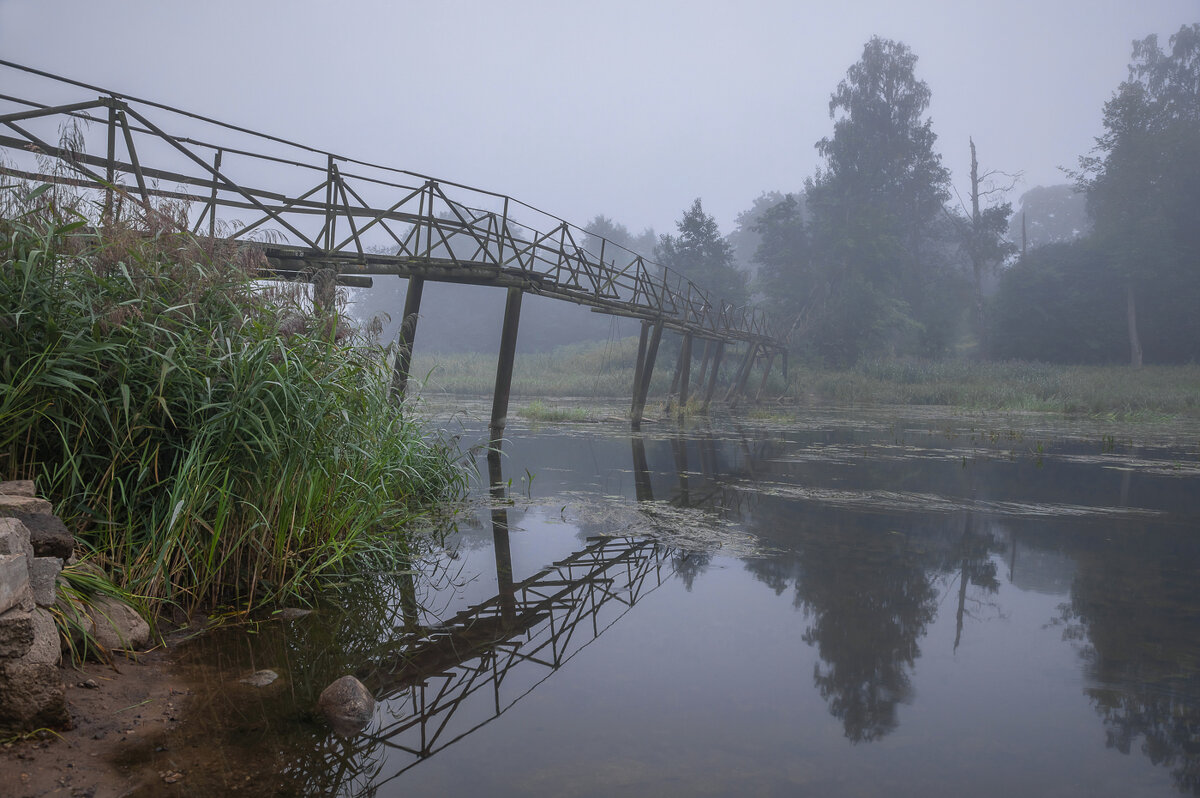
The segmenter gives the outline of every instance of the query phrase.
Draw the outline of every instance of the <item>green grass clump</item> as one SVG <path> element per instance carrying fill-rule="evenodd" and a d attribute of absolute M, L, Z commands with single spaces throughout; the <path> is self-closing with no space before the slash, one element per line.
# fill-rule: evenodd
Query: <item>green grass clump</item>
<path fill-rule="evenodd" d="M 533 421 L 552 422 L 584 422 L 589 421 L 590 417 L 586 409 L 579 407 L 564 407 L 551 405 L 541 400 L 535 400 L 518 410 L 521 416 Z"/>
<path fill-rule="evenodd" d="M 362 554 L 386 550 L 398 539 L 392 534 L 427 502 L 462 491 L 462 476 L 446 446 L 425 439 L 416 421 L 387 402 L 388 375 L 379 349 L 346 345 L 335 318 L 305 317 L 296 304 L 271 295 L 252 279 L 255 257 L 244 250 L 215 251 L 169 224 L 129 226 L 95 232 L 81 217 L 62 215 L 44 206 L 0 221 L 0 473 L 6 478 L 32 478 L 63 519 L 126 589 L 160 608 L 167 601 L 188 609 L 217 602 L 256 603 L 308 591 L 324 576 L 350 569 Z"/>

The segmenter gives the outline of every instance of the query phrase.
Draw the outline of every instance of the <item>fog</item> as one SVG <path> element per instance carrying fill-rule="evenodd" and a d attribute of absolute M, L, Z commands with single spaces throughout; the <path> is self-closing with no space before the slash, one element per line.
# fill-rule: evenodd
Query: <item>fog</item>
<path fill-rule="evenodd" d="M 928 112 L 959 205 L 967 188 L 970 138 L 986 168 L 1019 175 L 1009 201 L 1037 187 L 1062 184 L 1102 131 L 1102 106 L 1127 74 L 1131 42 L 1156 32 L 1162 40 L 1197 16 L 1196 0 L 1012 2 L 1002 4 L 861 2 L 822 5 L 775 0 L 575 3 L 529 2 L 386 3 L 246 2 L 165 3 L 152 0 L 82 3 L 57 0 L 0 0 L 0 57 L 346 155 L 508 194 L 579 226 L 602 214 L 634 232 L 673 233 L 683 211 L 698 197 L 726 235 L 765 192 L 795 191 L 824 164 L 814 144 L 831 133 L 830 96 L 873 35 L 904 43 L 918 57 L 915 74 L 932 92 Z M 493 346 L 503 301 L 502 292 L 436 287 L 427 298 L 416 346 L 445 350 Z M 545 301 L 528 303 L 521 332 L 522 349 L 635 333 L 635 325 Z M 360 316 L 380 311 L 399 317 L 404 281 L 381 277 L 369 297 L 351 295 Z"/>
<path fill-rule="evenodd" d="M 80 3 L 57 0 L 0 0 L 1 57 L 349 155 L 506 193 L 580 225 L 600 212 L 636 230 L 671 231 L 683 208 L 700 196 L 725 232 L 763 190 L 793 190 L 820 165 L 814 142 L 830 133 L 829 96 L 872 34 L 905 42 L 918 57 L 917 76 L 929 83 L 937 143 L 960 188 L 967 172 L 967 136 L 973 136 L 983 160 L 995 168 L 1023 172 L 1026 187 L 1063 182 L 1059 167 L 1073 166 L 1100 132 L 1100 108 L 1126 74 L 1131 40 L 1156 32 L 1163 38 L 1197 16 L 1196 0 L 1071 0 L 985 4 L 951 2 L 814 4 L 774 0 L 574 3 L 528 2 L 389 3 L 243 2 L 166 3 L 155 0 Z"/>

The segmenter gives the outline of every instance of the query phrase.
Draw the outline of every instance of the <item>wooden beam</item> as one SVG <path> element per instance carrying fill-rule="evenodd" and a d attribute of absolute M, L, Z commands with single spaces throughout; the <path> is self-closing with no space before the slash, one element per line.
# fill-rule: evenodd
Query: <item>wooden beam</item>
<path fill-rule="evenodd" d="M 693 335 L 689 332 L 684 334 L 682 343 L 678 369 L 679 375 L 679 410 L 681 414 L 686 408 L 688 398 L 690 378 L 690 367 L 692 358 L 693 342 Z"/>
<path fill-rule="evenodd" d="M 399 404 L 404 398 L 411 365 L 412 355 L 423 290 L 424 279 L 419 277 L 410 277 L 408 282 L 402 319 L 397 341 L 398 346 L 391 386 L 391 396 L 394 403 Z"/>
<path fill-rule="evenodd" d="M 644 361 L 639 376 L 635 376 L 635 384 L 639 387 L 633 398 L 633 405 L 631 411 L 631 418 L 632 424 L 635 429 L 640 426 L 647 398 L 655 361 L 663 329 L 663 324 L 661 320 L 654 322 L 650 335 Z"/>
<path fill-rule="evenodd" d="M 523 292 L 519 287 L 508 288 L 498 361 L 490 427 L 490 447 L 499 451 L 506 423 L 511 389 L 511 384 Z"/>
<path fill-rule="evenodd" d="M 714 352 L 708 386 L 703 401 L 702 407 L 703 411 L 707 411 L 715 392 L 719 371 L 725 348 L 725 341 L 718 341 Z"/>

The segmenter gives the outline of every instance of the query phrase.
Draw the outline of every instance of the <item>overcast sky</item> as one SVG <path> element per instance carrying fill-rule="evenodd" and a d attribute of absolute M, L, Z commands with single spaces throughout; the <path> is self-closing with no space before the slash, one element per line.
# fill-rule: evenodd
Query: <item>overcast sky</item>
<path fill-rule="evenodd" d="M 1200 21 L 1200 0 L 1006 0 L 1002 2 L 705 0 L 371 2 L 256 2 L 252 0 L 112 0 L 0 0 L 0 57 L 353 156 L 509 194 L 580 225 L 600 212 L 637 231 L 647 226 L 668 233 L 691 200 L 699 196 L 727 233 L 735 216 L 765 190 L 797 190 L 821 163 L 813 144 L 831 132 L 828 98 L 872 34 L 903 41 L 918 55 L 917 74 L 932 88 L 931 114 L 942 154 L 961 191 L 968 171 L 968 136 L 974 136 L 982 167 L 1025 172 L 1023 188 L 1066 181 L 1058 167 L 1073 167 L 1099 134 L 1102 105 L 1126 74 L 1132 40 L 1157 32 L 1162 45 L 1181 25 Z"/>

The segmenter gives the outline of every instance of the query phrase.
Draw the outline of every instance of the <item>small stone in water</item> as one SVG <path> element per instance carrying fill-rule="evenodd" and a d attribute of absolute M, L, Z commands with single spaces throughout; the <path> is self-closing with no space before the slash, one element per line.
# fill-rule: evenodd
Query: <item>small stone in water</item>
<path fill-rule="evenodd" d="M 268 669 L 263 669 L 239 680 L 240 683 L 247 684 L 256 687 L 264 687 L 272 683 L 278 679 L 278 673 Z"/>

